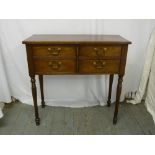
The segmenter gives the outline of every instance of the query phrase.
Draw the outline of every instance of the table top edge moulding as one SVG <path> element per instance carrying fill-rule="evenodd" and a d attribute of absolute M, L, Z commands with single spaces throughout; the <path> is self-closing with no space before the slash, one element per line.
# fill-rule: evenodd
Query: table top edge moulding
<path fill-rule="evenodd" d="M 61 44 L 88 44 L 86 43 L 98 44 L 102 43 L 103 44 L 112 44 L 110 43 L 117 44 L 130 44 L 132 43 L 119 35 L 97 35 L 79 34 L 51 34 L 36 34 L 29 37 L 22 42 L 24 44 L 56 44 L 54 43 Z"/>
<path fill-rule="evenodd" d="M 127 59 L 128 45 L 132 43 L 119 35 L 99 35 L 77 34 L 37 34 L 32 36 L 21 42 L 26 45 L 27 61 L 28 65 L 29 75 L 31 79 L 32 93 L 35 115 L 35 119 L 36 125 L 40 125 L 40 120 L 37 101 L 37 92 L 35 76 L 38 74 L 39 78 L 41 97 L 41 104 L 44 109 L 45 105 L 43 86 L 43 75 L 60 75 L 58 76 L 67 75 L 96 75 L 109 74 L 109 90 L 107 102 L 107 106 L 111 106 L 111 99 L 113 79 L 115 74 L 119 75 L 118 76 L 118 81 L 116 95 L 116 100 L 114 113 L 113 120 L 113 124 L 117 124 L 117 118 L 120 100 L 123 78 L 125 71 L 126 61 Z"/>

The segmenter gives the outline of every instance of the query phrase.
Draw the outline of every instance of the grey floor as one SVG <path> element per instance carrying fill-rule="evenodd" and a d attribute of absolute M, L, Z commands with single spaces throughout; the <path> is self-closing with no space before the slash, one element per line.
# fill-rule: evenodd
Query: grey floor
<path fill-rule="evenodd" d="M 71 135 L 100 135 L 104 134 L 117 135 L 133 135 L 142 134 L 140 135 L 149 134 L 155 134 L 155 126 L 151 116 L 147 111 L 143 103 L 137 105 L 133 105 L 125 103 L 122 103 L 119 110 L 119 117 L 117 125 L 112 125 L 112 119 L 113 115 L 114 105 L 109 108 L 105 106 L 103 107 L 99 106 L 83 108 L 73 108 L 55 107 L 51 107 L 47 106 L 43 109 L 39 107 L 40 116 L 41 120 L 41 126 L 35 126 L 34 119 L 33 107 L 29 105 L 18 103 L 10 104 L 5 106 L 4 110 L 4 117 L 0 121 L 0 135 L 29 134 L 42 134 Z"/>

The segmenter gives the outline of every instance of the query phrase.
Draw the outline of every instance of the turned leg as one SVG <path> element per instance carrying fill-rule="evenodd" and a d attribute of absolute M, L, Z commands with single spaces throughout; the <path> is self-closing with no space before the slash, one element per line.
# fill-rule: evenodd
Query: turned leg
<path fill-rule="evenodd" d="M 35 76 L 31 76 L 32 92 L 33 100 L 34 104 L 35 116 L 35 121 L 37 126 L 40 124 L 40 120 L 38 111 L 37 98 L 37 93 L 35 81 Z"/>
<path fill-rule="evenodd" d="M 39 75 L 40 88 L 41 96 L 41 103 L 43 109 L 45 106 L 44 96 L 43 85 L 43 75 Z"/>
<path fill-rule="evenodd" d="M 116 101 L 114 115 L 113 120 L 113 124 L 116 124 L 117 122 L 117 117 L 119 105 L 121 92 L 122 88 L 123 75 L 119 75 L 117 89 L 116 97 Z"/>
<path fill-rule="evenodd" d="M 108 97 L 107 106 L 109 107 L 111 104 L 111 97 L 112 89 L 113 79 L 114 75 L 112 73 L 109 78 L 109 90 Z"/>

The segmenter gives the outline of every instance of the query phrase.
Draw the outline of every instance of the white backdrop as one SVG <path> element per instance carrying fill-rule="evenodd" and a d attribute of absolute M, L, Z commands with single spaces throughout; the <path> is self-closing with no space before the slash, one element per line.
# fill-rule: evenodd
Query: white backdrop
<path fill-rule="evenodd" d="M 141 101 L 145 96 L 145 104 L 147 109 L 153 117 L 154 123 L 155 121 L 155 98 L 154 94 L 155 90 L 155 29 L 154 29 L 150 37 L 149 42 L 147 47 L 147 51 L 145 61 L 142 75 L 140 81 L 139 87 L 137 91 L 136 95 L 133 100 L 129 100 L 128 102 L 134 104 L 142 103 L 141 102 Z"/>
<path fill-rule="evenodd" d="M 33 34 L 102 34 L 118 34 L 133 42 L 129 47 L 129 49 L 126 70 L 126 74 L 124 78 L 124 81 L 122 93 L 122 100 L 126 92 L 133 91 L 137 90 L 144 63 L 146 49 L 150 34 L 152 30 L 155 25 L 155 20 L 92 20 L 94 19 L 86 20 L 62 20 L 0 20 L 0 50 L 3 62 L 1 64 L 0 68 L 1 84 L 3 80 L 3 82 L 0 86 L 0 90 L 2 90 L 0 96 L 0 101 L 8 102 L 10 99 L 10 95 L 13 96 L 23 102 L 23 103 L 32 104 L 31 87 L 30 83 L 30 79 L 28 75 L 28 71 L 26 57 L 26 53 L 25 46 L 21 44 L 23 40 Z M 108 89 L 108 80 L 107 76 L 45 76 L 44 80 L 45 86 L 45 100 L 47 105 L 68 106 L 76 107 L 83 106 L 89 106 L 98 104 L 105 105 L 107 99 Z M 116 85 L 117 78 L 115 76 L 113 89 L 112 102 L 115 99 Z M 38 88 L 38 98 L 40 98 L 40 92 Z M 40 105 L 40 100 L 38 102 Z M 38 86 L 38 80 L 37 83 Z"/>

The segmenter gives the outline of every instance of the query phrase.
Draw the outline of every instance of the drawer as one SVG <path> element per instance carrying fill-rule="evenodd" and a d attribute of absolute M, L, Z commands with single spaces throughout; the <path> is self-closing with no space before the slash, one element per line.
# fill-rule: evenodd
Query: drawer
<path fill-rule="evenodd" d="M 50 57 L 48 56 L 53 57 L 75 57 L 76 55 L 76 48 L 72 46 L 56 46 L 52 45 L 54 46 L 36 46 L 32 47 L 33 49 L 33 56 L 42 57 Z"/>
<path fill-rule="evenodd" d="M 90 57 L 99 58 L 103 57 L 102 58 L 104 57 L 111 58 L 109 57 L 113 58 L 111 57 L 115 58 L 114 57 L 118 58 L 117 57 L 119 58 L 121 55 L 121 46 L 107 46 L 109 45 L 105 46 L 107 45 L 103 46 L 96 46 L 92 45 L 94 46 L 81 46 L 79 52 L 79 56 L 82 57 Z"/>
<path fill-rule="evenodd" d="M 80 60 L 79 63 L 79 72 L 82 73 L 108 73 L 106 74 L 111 73 L 118 73 L 119 71 L 119 67 L 120 61 L 118 60 Z"/>
<path fill-rule="evenodd" d="M 35 59 L 34 62 L 34 67 L 35 73 L 40 74 L 64 74 L 75 73 L 76 69 L 76 61 L 72 60 L 47 60 Z"/>

